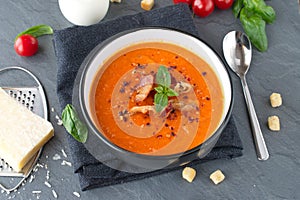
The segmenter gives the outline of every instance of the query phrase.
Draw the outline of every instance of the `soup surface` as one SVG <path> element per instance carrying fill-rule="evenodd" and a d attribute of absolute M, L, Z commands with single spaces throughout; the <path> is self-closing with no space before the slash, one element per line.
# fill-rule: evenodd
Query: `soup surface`
<path fill-rule="evenodd" d="M 109 140 L 116 145 L 129 151 L 140 153 L 158 155 L 164 155 L 183 152 L 197 146 L 210 137 L 219 124 L 223 110 L 223 94 L 222 89 L 214 72 L 205 61 L 184 48 L 175 45 L 158 42 L 135 44 L 120 51 L 106 61 L 97 73 L 94 80 L 94 86 L 91 90 L 90 102 L 95 112 L 93 118 L 94 122 L 100 131 Z M 168 97 L 168 101 L 167 106 L 160 111 L 156 110 L 154 99 L 159 85 L 157 81 L 157 75 L 158 69 L 163 65 L 169 72 L 171 79 L 171 84 L 169 87 L 177 93 L 177 96 Z"/>

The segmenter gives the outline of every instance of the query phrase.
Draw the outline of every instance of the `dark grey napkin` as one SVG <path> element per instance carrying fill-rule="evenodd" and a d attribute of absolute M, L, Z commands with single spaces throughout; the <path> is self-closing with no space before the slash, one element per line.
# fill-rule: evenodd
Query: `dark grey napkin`
<path fill-rule="evenodd" d="M 126 30 L 148 26 L 157 26 L 173 28 L 184 31 L 196 36 L 198 35 L 197 30 L 192 19 L 190 9 L 184 4 L 180 4 L 158 9 L 118 18 L 87 27 L 80 27 L 76 26 L 61 30 L 54 31 L 54 41 L 55 51 L 57 58 L 58 69 L 57 74 L 57 92 L 62 111 L 67 103 L 72 103 L 72 98 L 73 84 L 80 66 L 84 59 L 95 46 L 112 35 Z M 69 145 L 74 167 L 75 173 L 78 173 L 81 189 L 84 190 L 136 180 L 156 175 L 173 170 L 179 169 L 181 167 L 150 172 L 140 174 L 136 174 L 119 171 L 108 167 L 100 162 L 91 155 L 83 145 L 75 140 L 67 133 Z M 221 135 L 216 145 L 213 149 L 204 159 L 196 160 L 188 165 L 192 165 L 210 160 L 224 158 L 234 158 L 242 155 L 242 144 L 240 139 L 233 119 L 231 118 L 227 126 Z"/>

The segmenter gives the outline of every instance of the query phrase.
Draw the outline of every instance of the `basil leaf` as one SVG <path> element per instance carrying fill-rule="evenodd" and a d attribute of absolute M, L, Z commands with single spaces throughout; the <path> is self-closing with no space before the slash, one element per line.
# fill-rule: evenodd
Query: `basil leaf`
<path fill-rule="evenodd" d="M 163 93 L 164 91 L 164 87 L 160 85 L 156 87 L 153 89 L 159 93 Z"/>
<path fill-rule="evenodd" d="M 236 18 L 238 17 L 241 10 L 243 6 L 243 0 L 236 0 L 233 5 L 233 13 Z"/>
<path fill-rule="evenodd" d="M 168 96 L 162 93 L 156 93 L 154 97 L 155 110 L 158 112 L 161 112 L 168 104 Z"/>
<path fill-rule="evenodd" d="M 62 117 L 63 125 L 66 129 L 68 133 L 72 135 L 77 141 L 84 143 L 86 142 L 88 133 L 88 130 L 86 126 L 79 118 L 77 113 L 75 109 L 72 105 L 68 104 L 67 104 L 62 113 Z"/>
<path fill-rule="evenodd" d="M 168 88 L 166 95 L 169 97 L 178 96 L 178 93 L 177 92 L 170 88 Z"/>
<path fill-rule="evenodd" d="M 261 4 L 262 3 L 261 0 L 244 0 L 243 3 L 244 1 L 244 6 L 249 10 L 257 10 L 257 9 Z M 263 2 L 264 4 L 264 1 Z"/>
<path fill-rule="evenodd" d="M 274 9 L 270 6 L 264 6 L 260 8 L 259 7 L 258 12 L 261 16 L 263 20 L 265 20 L 266 23 L 273 23 L 276 18 L 276 14 Z"/>
<path fill-rule="evenodd" d="M 255 12 L 261 16 L 263 20 L 264 20 L 268 23 L 272 23 L 275 20 L 276 16 L 274 9 L 270 6 L 267 6 L 264 0 L 244 0 L 244 4 L 247 9 Z"/>
<path fill-rule="evenodd" d="M 268 47 L 268 43 L 265 28 L 266 23 L 262 18 L 261 16 L 254 14 L 251 13 L 253 12 L 248 12 L 246 8 L 245 7 L 241 10 L 240 15 L 240 20 L 242 24 L 243 28 L 250 39 L 252 43 L 258 50 L 262 52 L 267 50 Z"/>
<path fill-rule="evenodd" d="M 156 83 L 165 87 L 169 87 L 171 84 L 171 77 L 169 72 L 167 68 L 163 66 L 160 66 L 156 75 Z"/>
<path fill-rule="evenodd" d="M 43 24 L 35 26 L 34 26 L 20 33 L 16 36 L 15 40 L 22 35 L 27 34 L 28 34 L 34 37 L 38 37 L 43 35 L 52 34 L 53 34 L 53 30 L 50 26 Z"/>
<path fill-rule="evenodd" d="M 159 85 L 153 89 L 157 92 L 154 97 L 154 103 L 156 112 L 161 112 L 168 104 L 168 97 L 174 96 L 178 96 L 178 93 L 173 90 L 174 89 L 169 88 L 171 84 L 171 76 L 167 68 L 163 66 L 160 66 L 156 75 L 156 83 Z"/>

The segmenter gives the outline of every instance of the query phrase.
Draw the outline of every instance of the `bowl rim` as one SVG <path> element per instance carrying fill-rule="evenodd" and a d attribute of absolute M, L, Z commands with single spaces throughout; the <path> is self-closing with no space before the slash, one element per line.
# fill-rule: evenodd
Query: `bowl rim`
<path fill-rule="evenodd" d="M 213 141 L 218 138 L 226 126 L 231 116 L 233 108 L 234 100 L 234 93 L 232 81 L 227 64 L 224 60 L 209 44 L 198 37 L 188 32 L 173 28 L 156 26 L 145 26 L 147 27 L 135 28 L 131 29 L 120 32 L 109 37 L 94 47 L 94 48 L 87 56 L 82 63 L 80 68 L 84 67 L 80 78 L 79 87 L 79 103 L 81 111 L 85 121 L 90 129 L 92 129 L 92 132 L 108 146 L 118 152 L 123 153 L 129 154 L 136 157 L 143 158 L 150 158 L 155 160 L 159 160 L 174 159 L 193 153 L 200 151 L 203 146 Z M 150 29 L 170 31 L 175 31 L 198 40 L 208 47 L 216 56 L 223 65 L 228 77 L 230 85 L 231 93 L 231 100 L 229 105 L 228 110 L 223 120 L 219 125 L 217 129 L 212 133 L 210 137 L 200 144 L 193 148 L 186 151 L 181 152 L 173 154 L 163 155 L 152 155 L 133 152 L 116 145 L 108 139 L 97 129 L 88 113 L 87 108 L 84 102 L 84 83 L 86 78 L 86 74 L 88 67 L 94 59 L 98 52 L 104 48 L 113 41 L 118 38 L 125 35 L 136 32 L 144 30 L 152 30 Z"/>

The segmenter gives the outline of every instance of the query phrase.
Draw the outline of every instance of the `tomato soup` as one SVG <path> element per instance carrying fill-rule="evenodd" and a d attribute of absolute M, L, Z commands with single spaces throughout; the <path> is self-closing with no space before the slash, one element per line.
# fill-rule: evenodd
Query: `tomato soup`
<path fill-rule="evenodd" d="M 93 119 L 97 127 L 104 136 L 113 143 L 118 146 L 129 151 L 144 154 L 165 155 L 183 152 L 203 143 L 217 128 L 221 119 L 223 107 L 223 91 L 216 75 L 209 65 L 202 59 L 186 49 L 175 45 L 158 42 L 151 42 L 132 45 L 121 50 L 107 60 L 96 74 L 90 96 L 90 101 L 94 111 Z M 157 74 L 160 67 L 166 69 L 171 78 L 168 87 L 177 94 L 162 98 L 158 94 L 163 87 L 159 84 Z M 166 106 L 163 109 L 158 111 L 156 105 L 163 102 Z"/>

